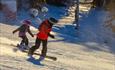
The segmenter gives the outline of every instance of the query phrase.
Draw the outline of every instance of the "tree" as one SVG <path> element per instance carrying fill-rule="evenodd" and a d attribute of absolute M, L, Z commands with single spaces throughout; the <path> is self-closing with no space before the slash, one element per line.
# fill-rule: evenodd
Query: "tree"
<path fill-rule="evenodd" d="M 74 24 L 75 22 L 76 26 L 75 28 L 78 29 L 79 25 L 79 21 L 78 23 L 79 19 L 79 0 L 76 0 L 75 3 L 75 19 Z"/>
<path fill-rule="evenodd" d="M 0 1 L 0 10 L 2 10 L 2 5 L 1 0 Z"/>
<path fill-rule="evenodd" d="M 108 0 L 93 0 L 92 4 L 94 8 L 95 7 L 103 8 L 106 4 Z"/>
<path fill-rule="evenodd" d="M 115 12 L 114 14 L 115 10 L 115 0 L 111 0 L 107 5 L 106 8 L 109 13 L 108 20 L 106 21 L 106 25 L 107 27 L 111 27 L 112 31 L 115 32 L 115 21 L 114 23 L 115 19 Z"/>

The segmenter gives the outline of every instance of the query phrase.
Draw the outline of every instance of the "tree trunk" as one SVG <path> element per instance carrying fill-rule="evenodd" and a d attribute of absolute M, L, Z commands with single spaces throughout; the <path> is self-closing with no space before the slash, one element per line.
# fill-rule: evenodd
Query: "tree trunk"
<path fill-rule="evenodd" d="M 106 0 L 93 0 L 92 5 L 93 3 L 93 7 L 97 7 L 102 8 L 106 5 Z"/>
<path fill-rule="evenodd" d="M 76 4 L 75 7 L 76 5 L 75 12 L 75 20 L 76 28 L 80 27 L 79 26 L 79 21 L 78 23 L 79 19 L 79 0 L 76 0 Z"/>

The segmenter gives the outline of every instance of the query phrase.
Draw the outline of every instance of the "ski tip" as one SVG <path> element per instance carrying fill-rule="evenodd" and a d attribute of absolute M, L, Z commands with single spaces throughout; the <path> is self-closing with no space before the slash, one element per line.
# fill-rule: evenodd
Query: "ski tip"
<path fill-rule="evenodd" d="M 57 61 L 57 58 L 55 57 L 50 58 L 55 61 Z"/>

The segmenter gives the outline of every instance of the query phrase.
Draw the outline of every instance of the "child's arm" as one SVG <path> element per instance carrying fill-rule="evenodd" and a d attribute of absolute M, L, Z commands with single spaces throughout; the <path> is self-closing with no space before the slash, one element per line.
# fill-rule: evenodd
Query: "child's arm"
<path fill-rule="evenodd" d="M 21 25 L 21 26 L 17 28 L 17 29 L 13 31 L 13 34 L 21 29 L 24 25 Z"/>
<path fill-rule="evenodd" d="M 12 32 L 13 34 L 18 31 L 22 29 L 24 25 L 21 25 L 21 26 L 17 28 L 17 29 Z"/>
<path fill-rule="evenodd" d="M 18 31 L 19 31 L 20 28 L 18 28 L 12 32 L 13 34 Z"/>
<path fill-rule="evenodd" d="M 34 36 L 28 27 L 28 32 L 33 38 Z"/>
<path fill-rule="evenodd" d="M 49 33 L 48 32 L 48 36 L 52 38 L 55 38 L 55 36 Z"/>

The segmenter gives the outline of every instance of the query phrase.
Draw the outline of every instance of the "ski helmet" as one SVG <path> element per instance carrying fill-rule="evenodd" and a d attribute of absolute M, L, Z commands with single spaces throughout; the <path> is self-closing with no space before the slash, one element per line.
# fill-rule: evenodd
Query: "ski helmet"
<path fill-rule="evenodd" d="M 50 17 L 48 21 L 52 24 L 55 24 L 59 21 L 58 20 L 52 17 Z"/>

